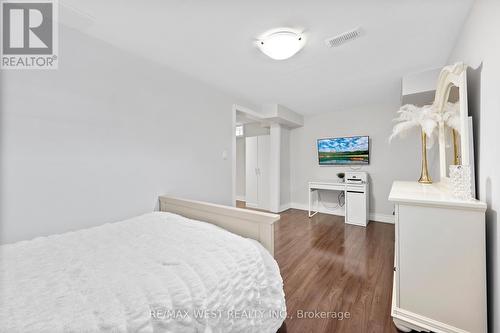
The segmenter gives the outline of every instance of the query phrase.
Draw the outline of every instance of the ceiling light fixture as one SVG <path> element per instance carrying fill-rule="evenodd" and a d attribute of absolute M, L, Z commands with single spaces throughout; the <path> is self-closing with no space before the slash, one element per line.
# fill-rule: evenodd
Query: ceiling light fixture
<path fill-rule="evenodd" d="M 268 33 L 258 40 L 258 45 L 261 51 L 272 59 L 278 60 L 282 60 L 290 58 L 302 49 L 305 44 L 305 39 L 303 35 L 288 29 L 279 29 Z"/>

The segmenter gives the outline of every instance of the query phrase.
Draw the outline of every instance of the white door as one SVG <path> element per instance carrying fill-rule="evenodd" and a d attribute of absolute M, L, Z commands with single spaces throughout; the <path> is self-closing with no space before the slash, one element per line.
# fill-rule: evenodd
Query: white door
<path fill-rule="evenodd" d="M 346 194 L 346 217 L 345 222 L 349 224 L 353 224 L 357 225 L 366 226 L 367 221 L 366 216 L 366 200 L 365 193 L 362 191 L 347 189 Z"/>
<path fill-rule="evenodd" d="M 266 135 L 264 136 L 259 136 L 258 139 L 258 200 L 258 208 L 266 210 L 270 210 L 270 174 L 269 170 L 270 158 L 270 135 Z"/>
<path fill-rule="evenodd" d="M 251 137 L 246 138 L 246 173 L 246 185 L 245 194 L 246 204 L 248 207 L 269 210 L 270 205 L 269 182 L 270 136 L 265 134 L 265 136 Z"/>
<path fill-rule="evenodd" d="M 257 208 L 259 203 L 258 200 L 258 137 L 247 137 L 245 144 L 245 173 L 246 177 L 245 182 L 246 186 L 245 191 L 245 199 L 247 207 Z"/>

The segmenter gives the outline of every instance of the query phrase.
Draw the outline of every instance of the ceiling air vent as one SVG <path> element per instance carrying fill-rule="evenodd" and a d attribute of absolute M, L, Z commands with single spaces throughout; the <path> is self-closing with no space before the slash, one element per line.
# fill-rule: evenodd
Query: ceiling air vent
<path fill-rule="evenodd" d="M 361 31 L 360 28 L 355 28 L 355 29 L 345 32 L 339 35 L 325 40 L 326 45 L 330 47 L 337 47 L 345 43 L 353 40 L 357 38 L 361 35 Z"/>

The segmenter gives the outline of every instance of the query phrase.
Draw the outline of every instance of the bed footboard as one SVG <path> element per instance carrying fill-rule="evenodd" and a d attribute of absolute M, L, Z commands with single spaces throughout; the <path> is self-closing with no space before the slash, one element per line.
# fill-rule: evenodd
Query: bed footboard
<path fill-rule="evenodd" d="M 280 219 L 279 215 L 226 206 L 209 203 L 205 202 L 189 200 L 166 196 L 159 196 L 160 207 L 160 211 L 169 212 L 181 215 L 185 217 L 211 223 L 246 238 L 251 238 L 260 242 L 274 257 L 274 224 Z"/>

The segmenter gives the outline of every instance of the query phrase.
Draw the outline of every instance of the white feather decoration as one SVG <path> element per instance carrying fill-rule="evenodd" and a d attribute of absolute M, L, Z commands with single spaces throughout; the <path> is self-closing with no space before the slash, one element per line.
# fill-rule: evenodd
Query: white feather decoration
<path fill-rule="evenodd" d="M 447 102 L 444 109 L 442 113 L 442 118 L 445 124 L 449 127 L 455 130 L 459 133 L 461 132 L 460 113 L 459 108 L 459 104 L 458 102 L 454 103 Z"/>
<path fill-rule="evenodd" d="M 398 117 L 393 120 L 397 123 L 393 126 L 393 130 L 389 140 L 390 141 L 397 136 L 401 137 L 405 137 L 410 130 L 414 128 L 420 127 L 423 132 L 427 135 L 429 141 L 428 148 L 432 147 L 434 140 L 434 134 L 438 125 L 438 116 L 431 104 L 421 107 L 409 104 L 408 104 L 401 107 L 398 111 Z"/>

